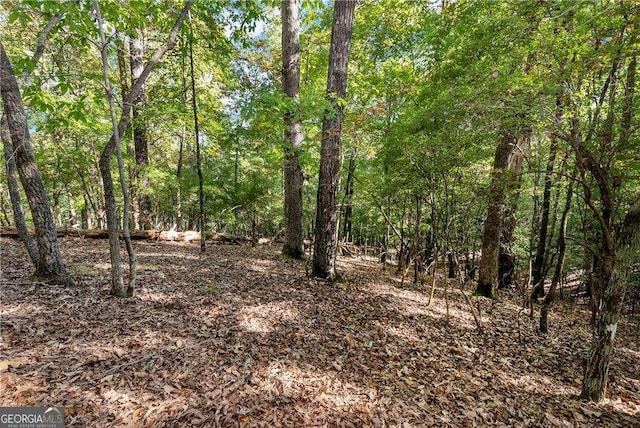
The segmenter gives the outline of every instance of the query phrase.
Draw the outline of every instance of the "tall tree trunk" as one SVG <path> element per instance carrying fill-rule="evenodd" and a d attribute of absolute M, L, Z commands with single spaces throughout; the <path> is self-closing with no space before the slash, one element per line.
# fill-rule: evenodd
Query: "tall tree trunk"
<path fill-rule="evenodd" d="M 206 241 L 205 219 L 204 208 L 204 201 L 203 178 L 199 131 L 199 125 L 197 104 L 195 78 L 194 71 L 193 46 L 193 31 L 192 26 L 191 15 L 189 12 L 189 56 L 190 64 L 191 86 L 192 106 L 194 125 L 196 156 L 196 163 L 198 179 L 198 191 L 199 209 L 198 224 L 200 232 L 200 251 L 205 253 Z"/>
<path fill-rule="evenodd" d="M 557 259 L 553 277 L 549 290 L 543 301 L 540 313 L 539 328 L 541 333 L 548 334 L 548 314 L 551 307 L 556 298 L 557 288 L 561 278 L 564 265 L 566 250 L 566 231 L 573 193 L 573 187 L 574 181 L 570 177 L 569 185 L 566 196 L 565 205 L 562 214 L 560 224 L 560 229 L 557 243 L 558 251 Z"/>
<path fill-rule="evenodd" d="M 20 193 L 18 178 L 14 156 L 14 151 L 8 124 L 5 114 L 0 112 L 1 116 L 0 130 L 4 152 L 8 189 L 13 213 L 13 217 L 17 232 L 24 244 L 35 268 L 37 267 L 39 260 L 38 248 L 35 241 L 28 232 L 25 219 Z"/>
<path fill-rule="evenodd" d="M 282 253 L 289 257 L 300 259 L 304 257 L 303 242 L 303 212 L 302 205 L 303 175 L 299 157 L 303 139 L 302 124 L 297 107 L 300 79 L 300 47 L 299 43 L 300 21 L 300 0 L 283 0 L 282 7 L 283 92 L 292 100 L 292 110 L 287 111 L 284 116 L 285 129 L 284 140 L 284 152 L 285 156 L 284 169 L 284 199 L 285 225 L 285 240 Z"/>
<path fill-rule="evenodd" d="M 335 1 L 329 61 L 327 92 L 327 99 L 333 106 L 332 112 L 326 112 L 323 124 L 320 167 L 317 196 L 316 221 L 316 228 L 313 261 L 313 275 L 333 280 L 336 276 L 335 263 L 337 240 L 338 218 L 339 211 L 337 205 L 341 160 L 341 140 L 343 109 L 343 100 L 346 94 L 347 78 L 347 66 L 356 0 Z"/>
<path fill-rule="evenodd" d="M 27 120 L 17 80 L 13 72 L 13 68 L 6 54 L 4 47 L 0 42 L 0 88 L 3 105 L 15 155 L 15 161 L 19 176 L 29 203 L 36 232 L 36 239 L 39 255 L 35 275 L 49 282 L 69 285 L 74 283 L 73 279 L 67 272 L 64 266 L 57 240 L 55 224 L 42 178 L 35 161 Z"/>
<path fill-rule="evenodd" d="M 509 156 L 514 146 L 514 139 L 511 133 L 504 130 L 501 135 L 499 144 L 496 149 L 488 198 L 488 210 L 484 226 L 482 246 L 482 257 L 480 261 L 478 282 L 476 294 L 487 297 L 494 298 L 498 277 L 498 261 L 505 196 L 505 172 L 508 167 Z"/>
<path fill-rule="evenodd" d="M 146 104 L 146 97 L 145 90 L 143 85 L 140 93 L 134 103 L 132 110 L 132 114 L 135 166 L 133 170 L 134 174 L 132 178 L 136 192 L 136 199 L 135 203 L 137 210 L 137 228 L 143 230 L 153 229 L 151 218 L 151 200 L 147 190 L 149 187 L 149 182 L 148 175 L 146 170 L 149 162 L 148 149 L 148 135 L 146 121 L 142 113 Z M 144 68 L 145 41 L 142 30 L 138 29 L 135 35 L 130 38 L 130 61 L 132 85 L 134 85 L 136 81 L 140 76 Z"/>
<path fill-rule="evenodd" d="M 531 296 L 532 300 L 539 298 L 544 296 L 544 275 L 545 268 L 544 263 L 546 251 L 546 246 L 550 212 L 551 190 L 553 182 L 554 165 L 557 153 L 557 141 L 553 137 L 551 144 L 545 173 L 544 180 L 543 200 L 542 204 L 540 226 L 538 237 L 538 243 L 535 256 L 532 267 L 532 276 L 533 288 Z"/>
<path fill-rule="evenodd" d="M 511 288 L 515 283 L 515 273 L 516 261 L 512 250 L 515 228 L 517 224 L 517 219 L 516 215 L 523 177 L 523 168 L 524 160 L 530 150 L 530 145 L 532 133 L 531 129 L 523 129 L 509 158 L 508 165 L 509 180 L 507 189 L 512 191 L 511 195 L 507 198 L 507 202 L 503 219 L 503 223 L 498 261 L 498 288 Z"/>
<path fill-rule="evenodd" d="M 182 180 L 184 157 L 184 149 L 186 141 L 187 127 L 186 118 L 182 118 L 182 127 L 180 137 L 178 159 L 176 174 L 177 189 L 176 192 L 176 227 L 178 231 L 184 230 L 183 207 L 182 202 Z M 187 111 L 187 100 L 186 67 L 184 51 L 185 47 L 183 44 L 182 48 L 181 59 L 181 73 L 182 91 L 181 100 L 185 111 Z"/>

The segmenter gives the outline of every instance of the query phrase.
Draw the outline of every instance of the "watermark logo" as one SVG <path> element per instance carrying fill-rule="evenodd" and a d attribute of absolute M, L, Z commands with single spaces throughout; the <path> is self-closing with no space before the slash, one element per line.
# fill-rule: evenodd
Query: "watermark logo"
<path fill-rule="evenodd" d="M 64 407 L 0 407 L 0 428 L 64 428 Z"/>

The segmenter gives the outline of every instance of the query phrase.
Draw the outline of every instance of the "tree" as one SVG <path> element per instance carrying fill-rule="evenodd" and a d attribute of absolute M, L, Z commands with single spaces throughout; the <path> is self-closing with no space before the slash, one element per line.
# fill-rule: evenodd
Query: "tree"
<path fill-rule="evenodd" d="M 542 209 L 540 223 L 540 227 L 538 237 L 538 243 L 535 256 L 532 267 L 532 277 L 533 287 L 531 295 L 532 301 L 536 299 L 544 296 L 544 264 L 546 247 L 547 235 L 549 223 L 550 211 L 551 189 L 553 181 L 554 168 L 554 164 L 557 152 L 557 143 L 556 139 L 552 139 L 544 177 L 544 185 Z"/>
<path fill-rule="evenodd" d="M 136 193 L 135 207 L 136 227 L 139 229 L 152 229 L 153 225 L 151 219 L 151 201 L 148 193 L 149 183 L 146 168 L 149 162 L 148 145 L 148 135 L 146 122 L 143 111 L 146 103 L 146 96 L 144 86 L 143 86 L 138 97 L 134 102 L 132 113 L 135 166 L 132 171 L 132 179 Z M 130 38 L 130 63 L 132 86 L 140 76 L 144 67 L 144 59 L 146 43 L 142 29 L 138 28 Z"/>
<path fill-rule="evenodd" d="M 11 136 L 7 119 L 3 110 L 0 114 L 0 128 L 1 140 L 3 145 L 8 188 L 13 212 L 14 221 L 19 237 L 24 243 L 33 265 L 37 268 L 39 261 L 39 255 L 38 248 L 35 241 L 28 232 L 25 219 L 23 206 L 21 200 L 13 145 L 11 141 Z M 44 52 L 46 44 L 46 40 L 53 27 L 59 23 L 64 16 L 60 13 L 55 13 L 43 28 L 38 35 L 36 51 L 34 52 L 29 65 L 24 68 L 21 75 L 23 81 L 29 77 L 31 72 L 42 56 Z"/>
<path fill-rule="evenodd" d="M 129 229 L 129 218 L 130 196 L 126 182 L 123 158 L 121 147 L 120 133 L 119 133 L 115 107 L 115 98 L 112 92 L 109 76 L 109 67 L 106 38 L 103 26 L 103 20 L 100 10 L 98 0 L 94 0 L 94 11 L 97 18 L 98 30 L 100 38 L 100 50 L 102 63 L 104 86 L 109 105 L 109 109 L 119 174 L 119 179 L 123 196 L 123 236 L 129 259 L 129 280 L 126 295 L 130 297 L 133 296 L 135 286 L 137 263 L 137 259 L 132 244 Z M 105 195 L 107 187 L 113 194 L 113 183 L 107 181 L 111 181 L 109 155 L 105 156 L 106 149 L 100 159 L 101 172 L 103 173 L 103 183 L 105 186 Z M 119 263 L 114 270 L 112 267 L 112 293 L 121 298 L 124 294 L 122 280 L 122 274 Z M 116 246 L 111 244 L 110 249 L 113 257 L 116 248 L 119 256 L 119 244 Z"/>
<path fill-rule="evenodd" d="M 191 15 L 189 11 L 189 51 L 190 73 L 190 82 L 193 119 L 194 123 L 195 144 L 196 158 L 196 166 L 198 178 L 198 205 L 199 209 L 198 216 L 198 225 L 200 232 L 200 251 L 205 253 L 206 238 L 204 200 L 204 181 L 202 169 L 202 162 L 200 138 L 200 132 L 198 110 L 198 106 L 196 94 L 195 73 L 193 50 L 193 33 Z"/>
<path fill-rule="evenodd" d="M 66 271 L 58 245 L 56 228 L 43 181 L 34 157 L 29 128 L 17 80 L 14 74 L 12 65 L 6 54 L 4 47 L 0 42 L 0 88 L 4 111 L 14 150 L 17 170 L 28 200 L 36 232 L 36 240 L 39 256 L 35 276 L 49 282 L 67 285 L 74 284 L 74 280 Z"/>
<path fill-rule="evenodd" d="M 177 18 L 165 43 L 161 45 L 147 62 L 140 75 L 132 86 L 128 95 L 125 100 L 117 126 L 110 138 L 101 155 L 99 163 L 104 188 L 105 206 L 110 247 L 111 271 L 111 280 L 112 294 L 120 297 L 126 295 L 123 286 L 119 241 L 119 229 L 113 180 L 111 174 L 110 158 L 120 141 L 120 136 L 123 135 L 131 120 L 131 109 L 133 101 L 138 97 L 146 80 L 155 66 L 165 54 L 171 50 L 175 45 L 179 30 L 194 1 L 187 0 Z M 135 266 L 133 254 L 131 250 L 129 254 L 131 266 Z M 133 292 L 131 281 L 128 292 Z M 106 45 L 101 48 L 106 50 Z M 130 281 L 134 278 L 130 277 Z"/>
<path fill-rule="evenodd" d="M 476 293 L 486 297 L 494 298 L 498 279 L 498 259 L 506 190 L 505 181 L 505 176 L 508 171 L 509 157 L 515 146 L 515 137 L 508 131 L 503 129 L 495 154 L 492 173 L 491 183 L 488 195 L 488 209 L 483 228 L 482 251 L 482 257 L 479 268 L 479 276 Z"/>
<path fill-rule="evenodd" d="M 25 246 L 35 268 L 39 262 L 39 255 L 38 248 L 35 241 L 29 233 L 26 225 L 23 206 L 21 200 L 18 181 L 18 175 L 15 161 L 13 145 L 11 141 L 11 136 L 5 114 L 2 112 L 1 117 L 0 129 L 5 159 L 5 164 L 8 187 L 13 213 L 14 221 L 18 235 L 25 245 Z"/>
<path fill-rule="evenodd" d="M 329 59 L 329 66 L 326 96 L 332 107 L 331 111 L 326 112 L 323 122 L 320 166 L 317 195 L 315 240 L 312 271 L 314 275 L 332 280 L 336 278 L 335 265 L 339 210 L 337 205 L 341 160 L 342 123 L 347 81 L 347 67 L 356 0 L 337 0 L 334 5 L 334 12 Z"/>
<path fill-rule="evenodd" d="M 620 118 L 618 139 L 614 145 L 613 119 L 616 106 L 616 85 L 618 62 L 614 61 L 603 94 L 609 91 L 608 104 L 609 110 L 598 138 L 601 147 L 610 150 L 604 158 L 602 151 L 597 157 L 587 145 L 590 141 L 589 134 L 583 137 L 578 127 L 577 114 L 575 110 L 571 119 L 572 126 L 569 141 L 575 154 L 582 181 L 583 188 L 591 210 L 598 222 L 601 240 L 597 277 L 598 310 L 595 328 L 596 332 L 591 347 L 583 378 L 581 397 L 596 401 L 602 401 L 605 397 L 609 367 L 613 351 L 613 344 L 627 284 L 626 282 L 631 265 L 635 258 L 640 244 L 640 193 L 634 195 L 623 219 L 616 225 L 616 209 L 620 199 L 619 190 L 621 177 L 611 174 L 615 171 L 608 163 L 621 156 L 617 149 L 630 149 L 629 140 L 632 130 L 637 61 L 634 55 L 628 62 L 624 98 Z M 595 204 L 591 197 L 593 192 L 586 179 L 587 174 L 595 181 L 598 192 L 599 204 Z"/>
<path fill-rule="evenodd" d="M 303 208 L 302 204 L 303 176 L 299 156 L 303 141 L 302 126 L 302 121 L 296 107 L 298 100 L 300 80 L 300 44 L 299 40 L 300 24 L 299 10 L 300 6 L 299 0 L 282 0 L 282 50 L 283 72 L 282 84 L 284 93 L 293 101 L 284 116 L 285 131 L 284 140 L 284 201 L 285 223 L 285 240 L 282 253 L 291 258 L 299 259 L 304 256 L 303 243 Z"/>
<path fill-rule="evenodd" d="M 548 314 L 551 307 L 556 298 L 557 288 L 562 276 L 564 266 L 566 251 L 566 232 L 571 206 L 571 202 L 573 195 L 574 180 L 571 178 L 568 186 L 564 209 L 561 217 L 559 235 L 557 241 L 558 253 L 554 272 L 549 290 L 544 299 L 540 310 L 539 323 L 539 329 L 542 334 L 548 334 Z"/>

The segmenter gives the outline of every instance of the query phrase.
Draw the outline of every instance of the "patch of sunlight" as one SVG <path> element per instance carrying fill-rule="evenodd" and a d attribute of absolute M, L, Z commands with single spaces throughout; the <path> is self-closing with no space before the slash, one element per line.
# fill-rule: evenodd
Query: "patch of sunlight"
<path fill-rule="evenodd" d="M 279 268 L 277 264 L 273 261 L 269 260 L 257 259 L 252 259 L 250 264 L 249 269 L 255 272 L 264 273 L 269 273 L 278 272 Z"/>
<path fill-rule="evenodd" d="M 364 390 L 360 387 L 338 378 L 335 373 L 302 368 L 283 361 L 273 361 L 265 370 L 266 379 L 262 383 L 259 388 L 264 394 L 291 397 L 297 399 L 316 402 L 326 407 L 338 409 L 351 409 L 365 406 L 371 397 L 375 397 L 376 390 Z"/>
<path fill-rule="evenodd" d="M 398 298 L 426 305 L 428 301 L 428 295 L 420 292 L 409 290 L 397 288 L 397 287 L 379 283 L 371 283 L 368 288 L 372 293 L 379 295 L 391 295 Z"/>
<path fill-rule="evenodd" d="M 566 386 L 553 380 L 546 376 L 531 373 L 519 376 L 515 376 L 502 372 L 499 375 L 507 385 L 511 385 L 519 390 L 534 393 L 539 393 L 543 392 L 546 394 L 550 393 L 560 395 L 575 395 L 579 393 L 579 391 L 577 387 Z"/>
<path fill-rule="evenodd" d="M 130 403 L 131 399 L 130 400 L 129 394 L 117 391 L 115 389 L 111 389 L 101 394 L 101 395 L 106 401 L 115 402 L 124 404 L 126 403 Z"/>
<path fill-rule="evenodd" d="M 111 265 L 112 264 L 104 262 L 106 263 L 94 263 L 93 266 L 98 269 L 105 270 L 109 270 L 111 269 Z"/>
<path fill-rule="evenodd" d="M 140 252 L 135 254 L 138 257 L 160 258 L 164 259 L 169 258 L 175 258 L 177 263 L 178 263 L 184 260 L 189 260 L 200 261 L 202 256 L 200 255 L 194 255 L 186 253 L 178 253 L 174 254 L 168 253 L 156 253 Z M 166 259 L 160 262 L 165 265 Z"/>
<path fill-rule="evenodd" d="M 623 352 L 629 355 L 629 357 L 637 359 L 639 362 L 640 360 L 640 352 L 625 346 L 620 346 L 620 352 Z"/>
<path fill-rule="evenodd" d="M 181 290 L 168 289 L 172 291 L 152 291 L 144 286 L 144 288 L 140 287 L 136 292 L 136 297 L 143 301 L 148 301 L 156 303 L 170 304 L 172 302 L 178 300 L 183 302 L 188 300 L 188 296 Z M 175 288 L 179 288 L 176 285 Z"/>
<path fill-rule="evenodd" d="M 420 342 L 423 340 L 416 333 L 415 329 L 409 327 L 401 324 L 397 325 L 389 323 L 377 323 L 381 328 L 381 329 L 387 333 L 397 337 L 405 341 L 414 342 Z"/>
<path fill-rule="evenodd" d="M 392 303 L 393 307 L 404 315 L 421 316 L 426 316 L 440 320 L 446 319 L 446 304 L 442 290 L 438 290 L 441 296 L 434 296 L 431 302 L 431 305 L 427 306 L 429 299 L 428 292 L 423 292 L 401 289 L 391 285 L 377 283 L 373 283 L 368 286 L 368 290 L 373 294 L 381 296 L 393 296 Z M 454 289 L 449 289 L 449 315 L 456 323 L 460 323 L 460 327 L 475 329 L 475 321 L 468 306 L 464 303 L 459 303 L 459 291 Z"/>
<path fill-rule="evenodd" d="M 0 314 L 5 315 L 32 316 L 41 312 L 45 308 L 41 305 L 37 305 L 25 303 L 13 303 L 7 304 L 6 302 L 1 305 Z M 1 320 L 1 324 L 5 324 L 10 321 L 5 319 Z"/>
<path fill-rule="evenodd" d="M 274 331 L 279 324 L 283 321 L 292 321 L 300 318 L 302 313 L 289 301 L 283 302 L 275 302 L 254 306 L 248 306 L 241 309 L 237 317 L 239 325 L 248 332 L 259 333 L 268 333 Z"/>

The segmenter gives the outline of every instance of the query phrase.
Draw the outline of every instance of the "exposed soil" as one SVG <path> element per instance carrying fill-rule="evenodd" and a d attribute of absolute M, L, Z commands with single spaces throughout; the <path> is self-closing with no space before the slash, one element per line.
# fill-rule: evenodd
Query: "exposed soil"
<path fill-rule="evenodd" d="M 504 295 L 501 303 L 472 298 L 481 312 L 485 332 L 480 333 L 456 281 L 448 283 L 450 319 L 447 323 L 443 278 L 437 281 L 433 302 L 428 307 L 430 278 L 423 284 L 403 283 L 374 263 L 357 258 L 341 258 L 338 263 L 345 280 L 335 285 L 305 277 L 305 263 L 281 258 L 277 246 L 211 245 L 203 256 L 196 244 L 135 241 L 140 266 L 137 296 L 120 300 L 109 295 L 109 265 L 107 240 L 61 239 L 65 261 L 79 283 L 71 288 L 28 281 L 32 269 L 21 243 L 0 237 L 1 280 L 0 406 L 65 406 L 67 426 L 109 427 L 268 426 L 458 426 L 640 426 L 640 341 L 637 320 L 625 319 L 619 325 L 606 403 L 597 405 L 576 399 L 591 336 L 586 309 L 562 303 L 552 308 L 549 336 L 541 336 L 516 300 Z"/>

